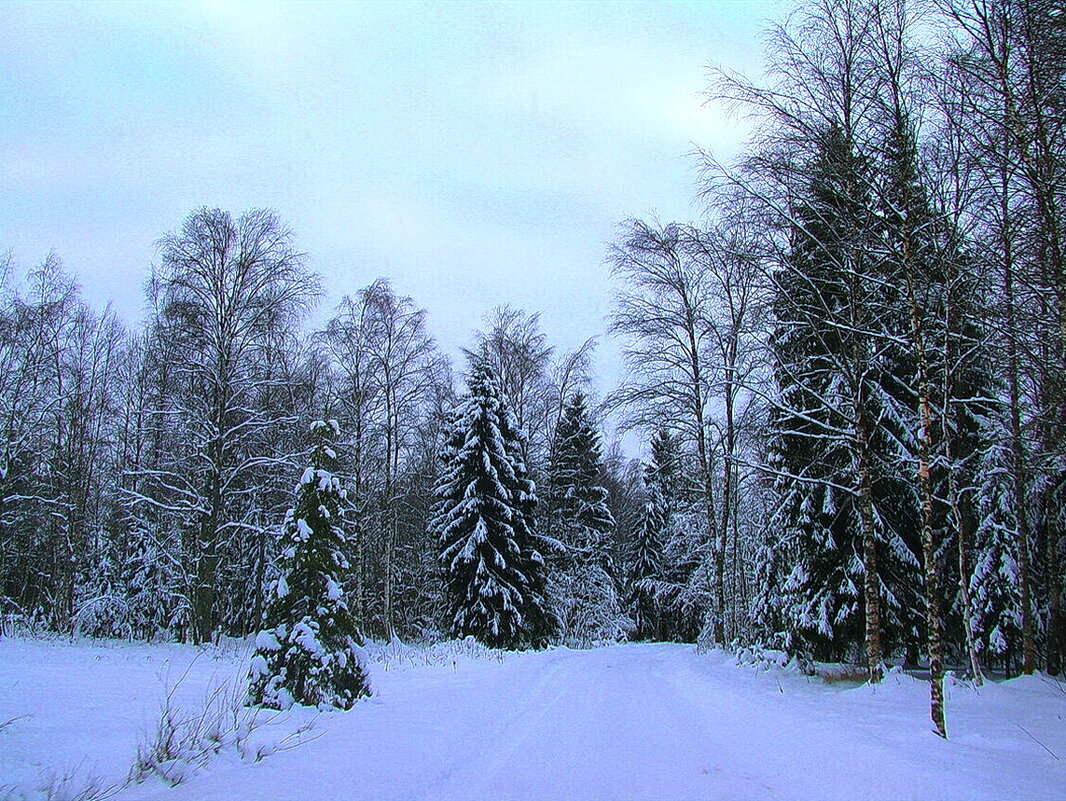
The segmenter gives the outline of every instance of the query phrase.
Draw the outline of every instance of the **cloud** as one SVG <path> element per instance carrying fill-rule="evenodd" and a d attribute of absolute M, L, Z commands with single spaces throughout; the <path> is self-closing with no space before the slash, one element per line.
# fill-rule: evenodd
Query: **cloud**
<path fill-rule="evenodd" d="M 619 219 L 656 210 L 665 218 L 695 218 L 692 142 L 729 151 L 743 132 L 700 98 L 707 63 L 718 58 L 735 68 L 755 67 L 757 17 L 770 13 L 773 3 L 281 3 L 206 0 L 196 3 L 4 4 L 5 36 L 0 43 L 0 86 L 6 109 L 0 120 L 0 250 L 11 246 L 26 263 L 55 247 L 95 299 L 113 295 L 124 313 L 135 316 L 154 241 L 200 204 L 232 209 L 272 206 L 292 225 L 313 266 L 325 274 L 335 300 L 384 274 L 431 311 L 430 325 L 454 353 L 490 306 L 509 301 L 542 312 L 548 334 L 566 348 L 602 331 L 611 296 L 603 255 Z"/>

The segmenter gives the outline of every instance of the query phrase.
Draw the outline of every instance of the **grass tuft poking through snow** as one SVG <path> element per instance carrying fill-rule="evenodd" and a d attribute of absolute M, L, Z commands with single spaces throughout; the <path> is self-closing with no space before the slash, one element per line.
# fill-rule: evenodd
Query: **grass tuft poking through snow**
<path fill-rule="evenodd" d="M 178 786 L 209 766 L 214 761 L 255 763 L 274 753 L 290 750 L 315 739 L 317 712 L 300 708 L 291 714 L 245 706 L 248 643 L 231 640 L 205 647 L 108 641 L 67 641 L 54 638 L 4 638 L 0 648 L 0 801 L 104 801 L 130 786 L 157 780 L 165 786 Z M 21 711 L 8 717 L 5 700 Z"/>

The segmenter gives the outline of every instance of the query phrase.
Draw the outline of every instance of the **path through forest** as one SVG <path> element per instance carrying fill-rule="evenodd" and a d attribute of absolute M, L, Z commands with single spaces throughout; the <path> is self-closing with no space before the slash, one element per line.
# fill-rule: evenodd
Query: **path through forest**
<path fill-rule="evenodd" d="M 700 655 L 688 646 L 628 645 L 585 651 L 562 650 L 416 667 L 375 668 L 376 696 L 349 713 L 326 716 L 321 739 L 257 763 L 218 766 L 176 789 L 132 787 L 122 797 L 180 801 L 196 799 L 280 799 L 306 801 L 353 799 L 501 800 L 506 799 L 675 799 L 1048 798 L 1066 795 L 1064 769 L 1020 728 L 1066 755 L 1065 697 L 1056 709 L 1035 701 L 1043 693 L 1052 693 L 1034 677 L 1008 689 L 992 685 L 977 695 L 970 688 L 955 687 L 948 712 L 954 738 L 944 743 L 932 733 L 926 717 L 924 684 L 896 674 L 881 688 L 829 686 L 795 673 L 738 666 L 725 654 Z"/>

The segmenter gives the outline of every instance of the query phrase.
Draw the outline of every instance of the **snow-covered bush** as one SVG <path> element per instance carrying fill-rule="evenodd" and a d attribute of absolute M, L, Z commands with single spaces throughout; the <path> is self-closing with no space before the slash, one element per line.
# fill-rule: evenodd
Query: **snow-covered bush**
<path fill-rule="evenodd" d="M 613 579 L 601 565 L 595 563 L 585 564 L 579 564 L 549 577 L 549 595 L 560 623 L 561 644 L 574 648 L 586 648 L 612 644 L 627 639 L 635 624 L 623 609 Z"/>
<path fill-rule="evenodd" d="M 192 709 L 180 709 L 173 700 L 180 684 L 180 680 L 165 694 L 159 718 L 154 728 L 140 741 L 126 784 L 139 783 L 154 776 L 173 786 L 180 784 L 205 767 L 213 758 L 228 752 L 243 760 L 259 761 L 269 754 L 296 746 L 306 741 L 304 737 L 314 726 L 314 719 L 309 719 L 279 739 L 264 735 L 272 725 L 283 722 L 280 712 L 265 716 L 261 710 L 246 706 L 246 690 L 240 680 L 227 681 L 213 688 L 199 705 Z"/>
<path fill-rule="evenodd" d="M 249 736 L 255 725 L 255 713 L 244 705 L 243 690 L 238 686 L 223 684 L 213 690 L 199 709 L 186 713 L 173 704 L 174 687 L 167 692 L 155 729 L 138 744 L 136 757 L 129 775 L 129 782 L 141 782 L 152 776 L 157 776 L 173 786 L 178 785 L 205 765 L 211 757 L 232 746 L 242 758 L 247 755 L 246 746 Z"/>

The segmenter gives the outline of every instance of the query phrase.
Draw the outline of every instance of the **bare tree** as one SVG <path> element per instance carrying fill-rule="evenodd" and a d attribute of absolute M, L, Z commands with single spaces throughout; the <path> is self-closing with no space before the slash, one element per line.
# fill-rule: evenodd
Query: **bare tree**
<path fill-rule="evenodd" d="M 547 344 L 547 337 L 540 329 L 540 315 L 506 305 L 494 309 L 487 319 L 487 330 L 475 332 L 476 346 L 467 354 L 471 359 L 484 358 L 500 378 L 501 387 L 511 404 L 519 426 L 528 432 L 529 440 L 527 446 L 532 453 L 524 454 L 537 474 L 541 472 L 546 459 L 554 423 L 541 400 L 549 391 L 547 385 L 553 348 Z"/>
<path fill-rule="evenodd" d="M 262 429 L 285 422 L 257 404 L 264 384 L 281 378 L 267 370 L 269 349 L 278 342 L 277 332 L 296 326 L 320 294 L 318 278 L 304 269 L 302 256 L 293 248 L 293 236 L 272 211 L 252 210 L 235 220 L 225 211 L 204 208 L 189 216 L 180 230 L 161 239 L 161 263 L 152 273 L 151 295 L 156 311 L 153 323 L 156 336 L 163 342 L 163 359 L 173 366 L 173 390 L 163 397 L 158 413 L 180 429 L 182 442 L 150 469 L 142 471 L 144 481 L 137 500 L 170 516 L 173 525 L 182 532 L 184 556 L 189 565 L 187 576 L 192 638 L 198 643 L 210 639 L 219 621 L 217 605 L 220 561 L 228 541 L 250 526 L 256 490 L 251 476 L 277 461 L 277 454 L 263 451 Z"/>
<path fill-rule="evenodd" d="M 708 368 L 710 388 L 720 400 L 709 421 L 716 434 L 716 451 L 721 454 L 721 511 L 714 554 L 714 580 L 720 616 L 726 616 L 726 558 L 732 548 L 734 563 L 729 580 L 735 588 L 742 584 L 747 568 L 740 556 L 742 548 L 740 510 L 744 504 L 741 494 L 751 457 L 751 424 L 758 416 L 757 408 L 762 404 L 757 389 L 764 376 L 767 296 L 759 250 L 757 222 L 745 210 L 743 197 L 720 198 L 720 217 L 704 229 L 689 228 L 684 241 L 691 260 L 701 269 L 711 297 L 704 320 L 708 335 L 703 358 Z M 732 608 L 732 637 L 739 636 L 741 623 L 738 595 L 734 588 Z M 727 640 L 720 632 L 715 635 L 719 643 Z"/>
<path fill-rule="evenodd" d="M 707 322 L 712 301 L 710 281 L 687 247 L 689 230 L 676 224 L 662 226 L 633 219 L 624 224 L 620 240 L 609 252 L 614 274 L 624 285 L 617 295 L 610 330 L 627 338 L 624 354 L 628 370 L 622 385 L 608 399 L 608 407 L 623 411 L 622 427 L 650 432 L 666 426 L 695 448 L 701 490 L 705 545 L 710 548 L 718 531 L 714 460 L 708 414 L 712 393 L 711 376 L 703 358 L 711 335 Z M 722 587 L 717 587 L 714 626 L 715 643 L 724 644 L 724 616 Z"/>
<path fill-rule="evenodd" d="M 355 496 L 365 531 L 357 541 L 357 594 L 360 606 L 365 603 L 367 555 L 363 541 L 370 534 L 381 547 L 381 626 L 386 638 L 395 637 L 399 534 L 405 510 L 411 506 L 404 479 L 408 465 L 421 443 L 422 425 L 430 416 L 441 385 L 448 382 L 446 363 L 426 329 L 424 309 L 419 309 L 410 297 L 396 295 L 388 281 L 380 278 L 351 299 L 343 299 L 338 315 L 329 322 L 324 337 L 340 381 L 335 393 L 349 430 L 353 432 L 350 459 L 354 476 Z M 406 528 L 423 533 L 424 519 Z"/>

